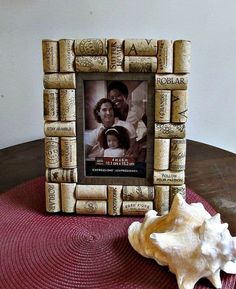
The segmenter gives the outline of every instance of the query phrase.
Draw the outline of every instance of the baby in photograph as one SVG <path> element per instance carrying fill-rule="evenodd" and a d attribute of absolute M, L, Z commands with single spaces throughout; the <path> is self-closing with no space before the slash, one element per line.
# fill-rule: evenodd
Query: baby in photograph
<path fill-rule="evenodd" d="M 104 150 L 104 157 L 124 157 L 126 153 L 130 146 L 130 141 L 129 134 L 126 128 L 125 128 L 121 126 L 116 126 L 105 129 L 102 133 L 101 133 L 99 141 L 101 146 Z"/>

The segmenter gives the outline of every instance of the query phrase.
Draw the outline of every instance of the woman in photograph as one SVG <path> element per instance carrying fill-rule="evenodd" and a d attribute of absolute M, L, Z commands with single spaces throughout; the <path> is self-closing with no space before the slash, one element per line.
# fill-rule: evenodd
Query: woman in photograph
<path fill-rule="evenodd" d="M 120 114 L 120 119 L 129 122 L 137 129 L 139 121 L 143 121 L 146 126 L 146 115 L 142 105 L 141 106 L 139 102 L 137 105 L 134 101 L 132 104 L 133 105 L 129 105 L 127 101 L 129 93 L 127 85 L 124 82 L 120 81 L 112 81 L 108 86 L 108 98 L 114 103 Z"/>
<path fill-rule="evenodd" d="M 130 123 L 135 127 L 137 137 L 135 145 L 130 147 L 128 153 L 141 161 L 145 161 L 146 157 L 146 153 L 147 131 L 147 117 L 143 105 L 139 103 L 133 102 L 130 106 L 127 101 L 129 93 L 128 87 L 124 82 L 120 81 L 112 81 L 108 86 L 108 97 L 114 104 L 120 115 L 120 119 Z"/>

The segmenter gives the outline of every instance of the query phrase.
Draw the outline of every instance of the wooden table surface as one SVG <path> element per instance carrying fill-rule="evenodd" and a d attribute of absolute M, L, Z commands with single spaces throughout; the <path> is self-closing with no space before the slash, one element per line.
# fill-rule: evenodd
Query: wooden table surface
<path fill-rule="evenodd" d="M 197 142 L 188 140 L 187 143 L 186 181 L 186 185 L 209 202 L 221 215 L 222 220 L 229 223 L 229 229 L 232 235 L 236 236 L 236 154 L 231 153 L 212 146 Z M 0 194 L 14 186 L 23 182 L 40 176 L 44 176 L 44 141 L 42 139 L 14 146 L 0 150 Z"/>

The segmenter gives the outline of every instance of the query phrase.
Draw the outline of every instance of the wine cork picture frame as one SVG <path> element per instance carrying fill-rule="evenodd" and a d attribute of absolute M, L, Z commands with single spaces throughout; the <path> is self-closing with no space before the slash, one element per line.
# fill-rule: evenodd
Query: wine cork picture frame
<path fill-rule="evenodd" d="M 62 213 L 80 215 L 106 215 L 110 216 L 133 215 L 144 215 L 149 209 L 154 209 L 161 215 L 168 213 L 174 194 L 181 193 L 184 197 L 186 193 L 185 181 L 186 137 L 185 123 L 188 117 L 188 79 L 191 63 L 191 42 L 186 40 L 130 39 L 68 39 L 52 40 L 46 39 L 42 41 L 44 80 L 43 100 L 44 106 L 45 156 L 45 195 L 46 213 Z"/>

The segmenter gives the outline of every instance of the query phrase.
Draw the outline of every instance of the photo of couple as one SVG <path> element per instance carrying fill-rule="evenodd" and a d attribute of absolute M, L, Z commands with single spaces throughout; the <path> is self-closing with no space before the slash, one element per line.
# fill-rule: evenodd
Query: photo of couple
<path fill-rule="evenodd" d="M 128 81 L 116 81 L 90 80 L 84 82 L 85 121 L 84 142 L 85 151 L 86 171 L 86 176 L 113 176 L 146 177 L 146 153 L 147 131 L 147 122 L 146 109 L 148 89 L 148 85 L 146 81 L 127 80 Z"/>

